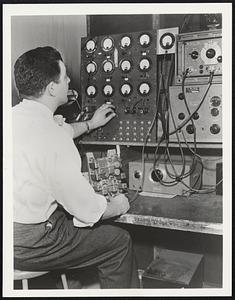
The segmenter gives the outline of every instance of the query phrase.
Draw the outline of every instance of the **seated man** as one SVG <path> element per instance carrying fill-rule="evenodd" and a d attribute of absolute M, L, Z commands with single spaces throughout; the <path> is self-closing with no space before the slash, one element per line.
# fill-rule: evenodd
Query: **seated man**
<path fill-rule="evenodd" d="M 107 202 L 104 196 L 95 193 L 92 187 L 81 173 L 81 159 L 78 151 L 73 141 L 76 137 L 105 124 L 115 116 L 113 104 L 105 104 L 96 110 L 91 120 L 84 122 L 80 122 L 69 125 L 64 122 L 59 123 L 54 121 L 53 114 L 57 107 L 67 102 L 68 85 L 70 80 L 66 73 L 66 67 L 59 52 L 51 47 L 39 47 L 25 53 L 19 57 L 14 66 L 15 84 L 23 101 L 13 108 L 13 144 L 14 208 L 14 269 L 33 271 L 66 269 L 72 267 L 84 268 L 90 266 L 95 266 L 98 272 L 101 288 L 134 288 L 138 287 L 137 271 L 133 252 L 131 239 L 128 232 L 116 226 L 101 223 L 103 220 L 126 213 L 129 208 L 128 200 L 123 194 L 112 198 Z"/>

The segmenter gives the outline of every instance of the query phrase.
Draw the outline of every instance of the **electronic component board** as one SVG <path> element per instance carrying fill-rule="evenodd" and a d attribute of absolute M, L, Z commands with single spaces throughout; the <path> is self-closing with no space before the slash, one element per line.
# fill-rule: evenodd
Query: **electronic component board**
<path fill-rule="evenodd" d="M 198 32 L 190 33 L 185 33 L 177 35 L 177 49 L 175 75 L 175 84 L 181 84 L 183 80 L 183 77 L 187 69 L 188 72 L 185 79 L 185 84 L 206 84 L 212 71 L 214 73 L 213 80 L 214 83 L 222 83 L 222 31 L 218 29 L 215 30 L 210 30 Z"/>
<path fill-rule="evenodd" d="M 172 112 L 176 127 L 180 126 L 190 115 L 188 113 L 193 114 L 192 120 L 193 120 L 195 128 L 193 126 L 191 120 L 179 131 L 179 138 L 181 142 L 187 141 L 188 142 L 194 142 L 194 132 L 196 129 L 196 139 L 197 143 L 218 143 L 222 145 L 222 84 L 212 84 L 202 104 L 196 113 L 194 113 L 202 100 L 208 87 L 207 85 L 193 85 L 184 87 L 184 94 L 182 91 L 182 87 L 178 86 L 174 86 L 170 87 L 170 100 Z M 170 133 L 174 131 L 175 127 L 170 115 L 169 122 L 169 131 Z M 170 137 L 170 142 L 177 142 L 178 140 L 176 134 L 172 134 Z M 184 97 L 190 111 L 188 112 L 184 101 Z M 182 131 L 184 135 L 183 138 Z"/>
<path fill-rule="evenodd" d="M 86 153 L 87 160 L 88 166 L 88 172 L 89 180 L 95 191 L 103 195 L 108 199 L 110 196 L 114 196 L 120 193 L 127 193 L 127 185 L 126 174 L 122 170 L 121 158 L 117 155 L 116 150 L 107 150 L 107 156 L 100 158 L 95 158 L 93 153 L 91 152 Z"/>
<path fill-rule="evenodd" d="M 156 126 L 152 126 L 156 111 L 157 70 L 156 61 L 156 31 L 145 31 L 143 32 L 137 32 L 104 36 L 90 37 L 83 37 L 81 43 L 81 77 L 82 107 L 85 112 L 84 116 L 84 120 L 90 119 L 96 109 L 104 103 L 109 102 L 115 106 L 116 117 L 112 119 L 109 123 L 85 136 L 83 141 L 88 141 L 108 143 L 111 142 L 123 144 L 127 144 L 144 143 L 150 128 L 153 128 L 149 136 L 148 143 L 156 143 Z"/>

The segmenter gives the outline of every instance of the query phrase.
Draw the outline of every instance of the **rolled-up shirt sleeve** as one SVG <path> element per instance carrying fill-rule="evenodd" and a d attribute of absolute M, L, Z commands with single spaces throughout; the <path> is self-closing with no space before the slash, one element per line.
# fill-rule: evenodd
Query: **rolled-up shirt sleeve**
<path fill-rule="evenodd" d="M 81 159 L 77 149 L 73 143 L 71 136 L 66 143 L 59 145 L 60 149 L 57 149 L 56 154 L 52 156 L 50 161 L 54 165 L 50 166 L 52 171 L 50 177 L 53 197 L 72 215 L 74 216 L 74 225 L 80 227 L 92 226 L 100 219 L 107 207 L 107 202 L 105 197 L 96 193 L 91 185 L 86 178 L 82 175 L 81 168 Z"/>

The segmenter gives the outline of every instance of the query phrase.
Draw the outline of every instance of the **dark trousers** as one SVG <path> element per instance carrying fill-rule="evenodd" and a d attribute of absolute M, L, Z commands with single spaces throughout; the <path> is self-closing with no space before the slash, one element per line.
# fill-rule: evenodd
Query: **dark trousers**
<path fill-rule="evenodd" d="M 14 223 L 14 269 L 33 271 L 46 270 L 57 270 L 75 267 L 81 268 L 93 266 L 97 267 L 101 288 L 138 288 L 139 286 L 137 271 L 132 245 L 132 241 L 128 232 L 116 226 L 107 224 L 98 223 L 92 227 L 82 228 L 74 227 L 71 217 L 62 208 L 58 208 L 50 217 L 48 221 L 38 224 L 24 224 Z"/>

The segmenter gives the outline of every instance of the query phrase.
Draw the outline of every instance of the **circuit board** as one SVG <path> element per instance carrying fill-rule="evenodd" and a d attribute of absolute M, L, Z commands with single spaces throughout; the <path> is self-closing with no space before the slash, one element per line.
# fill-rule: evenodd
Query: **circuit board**
<path fill-rule="evenodd" d="M 107 151 L 107 156 L 99 158 L 95 158 L 94 154 L 91 152 L 87 152 L 86 155 L 87 159 L 88 171 L 89 180 L 95 191 L 96 192 L 103 195 L 108 199 L 112 196 L 118 195 L 120 193 L 127 193 L 127 185 L 126 174 L 122 170 L 122 165 L 120 157 L 117 155 L 116 150 L 112 149 Z"/>

